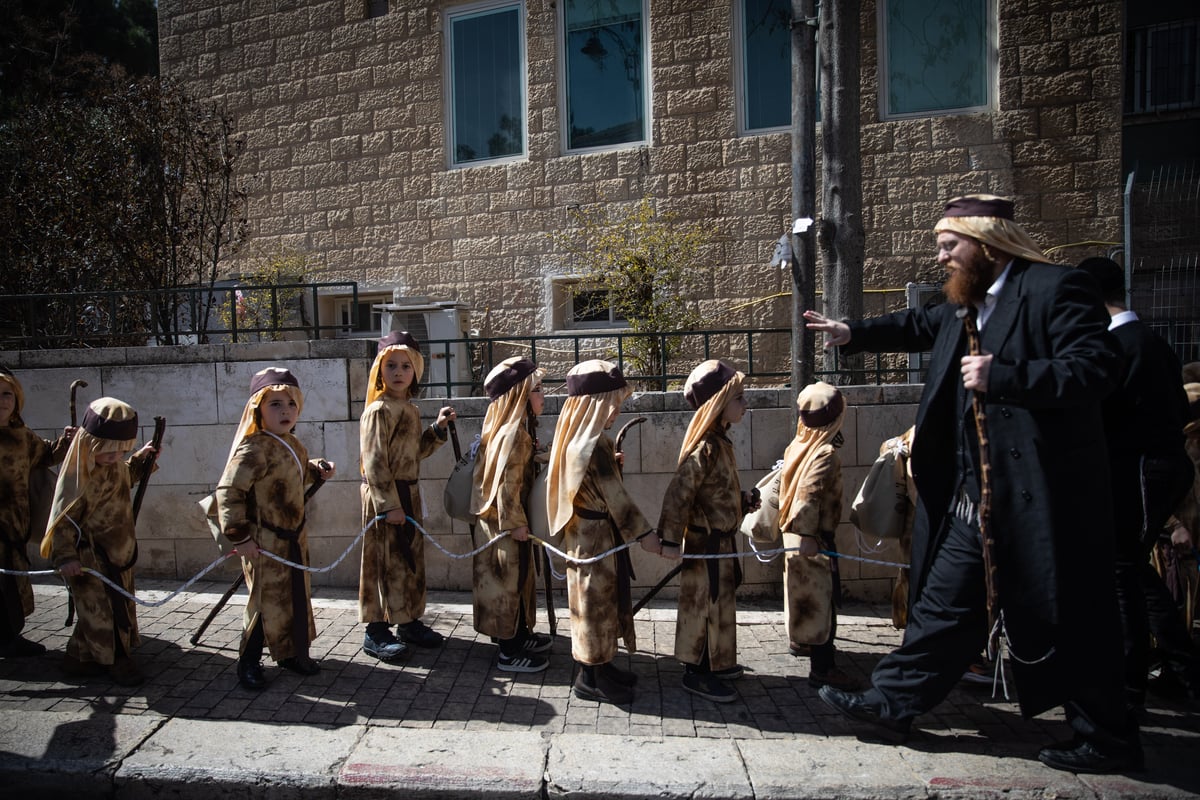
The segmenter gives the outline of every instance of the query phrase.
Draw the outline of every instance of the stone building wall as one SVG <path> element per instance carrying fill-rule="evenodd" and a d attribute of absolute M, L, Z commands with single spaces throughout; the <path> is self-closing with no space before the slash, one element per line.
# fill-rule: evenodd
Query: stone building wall
<path fill-rule="evenodd" d="M 186 580 L 220 555 L 197 503 L 213 491 L 227 458 L 253 373 L 269 365 L 285 365 L 297 375 L 306 398 L 296 433 L 314 458 L 323 456 L 337 465 L 338 473 L 309 501 L 308 530 L 312 566 L 326 567 L 348 549 L 361 529 L 358 426 L 375 343 L 356 341 L 313 341 L 234 345 L 8 352 L 3 357 L 26 389 L 25 421 L 44 437 L 51 438 L 68 422 L 68 387 L 77 379 L 88 381 L 77 397 L 80 409 L 99 396 L 114 396 L 133 404 L 139 413 L 143 442 L 152 434 L 154 415 L 168 420 L 158 470 L 150 480 L 138 524 L 138 575 Z M 637 416 L 647 416 L 625 439 L 625 482 L 651 525 L 655 524 L 691 414 L 680 392 L 637 394 L 627 402 L 616 427 Z M 846 445 L 842 447 L 846 492 L 844 516 L 882 441 L 912 425 L 920 386 L 847 387 Z M 775 463 L 794 434 L 795 418 L 789 390 L 749 390 L 750 413 L 732 432 L 743 487 L 752 487 Z M 422 464 L 421 487 L 427 511 L 426 528 L 449 552 L 461 554 L 473 549 L 466 524 L 450 521 L 442 509 L 442 490 L 455 462 L 449 442 Z M 841 575 L 849 597 L 886 602 L 896 569 L 846 560 Z M 470 560 L 449 559 L 430 545 L 426 549 L 430 588 L 468 590 L 471 584 Z M 764 564 L 745 557 L 745 595 L 777 595 L 781 590 L 781 561 Z M 463 447 L 480 431 L 486 407 L 485 398 L 454 398 Z M 361 548 L 355 548 L 334 570 L 313 576 L 316 585 L 357 586 Z M 893 542 L 877 553 L 861 548 L 855 529 L 844 520 L 837 532 L 840 552 L 894 562 L 899 556 Z M 673 565 L 634 547 L 638 591 L 653 585 Z M 550 394 L 539 427 L 539 438 L 549 444 L 564 395 Z M 431 423 L 445 398 L 420 399 L 422 418 Z M 231 559 L 213 574 L 232 580 L 236 561 Z"/>
<path fill-rule="evenodd" d="M 653 197 L 659 209 L 716 225 L 718 235 L 698 267 L 705 280 L 699 303 L 712 327 L 777 327 L 789 324 L 788 275 L 768 266 L 774 243 L 790 220 L 790 139 L 787 133 L 737 136 L 730 0 L 651 0 L 649 22 L 652 145 L 585 153 L 562 153 L 556 4 L 550 0 L 526 0 L 528 158 L 509 163 L 447 169 L 443 13 L 464 3 L 391 0 L 388 15 L 365 20 L 363 0 L 160 0 L 161 71 L 201 97 L 215 98 L 233 114 L 249 143 L 242 173 L 253 191 L 249 216 L 254 245 L 291 247 L 310 255 L 315 280 L 356 280 L 363 289 L 402 286 L 408 294 L 462 300 L 485 335 L 547 332 L 548 277 L 572 271 L 545 234 L 571 226 L 571 213 Z M 1019 219 L 1045 247 L 1120 239 L 1121 38 L 1122 4 L 1116 0 L 998 0 L 998 97 L 994 112 L 879 121 L 877 3 L 862 4 L 862 151 L 867 254 L 863 269 L 867 288 L 902 287 L 907 280 L 937 281 L 930 228 L 946 198 L 982 190 L 1016 197 Z M 1074 261 L 1104 248 L 1094 245 L 1060 250 L 1058 259 Z"/>

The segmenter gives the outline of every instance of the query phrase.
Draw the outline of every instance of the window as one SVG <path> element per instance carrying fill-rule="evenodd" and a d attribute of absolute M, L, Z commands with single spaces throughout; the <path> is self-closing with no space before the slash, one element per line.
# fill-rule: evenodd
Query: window
<path fill-rule="evenodd" d="M 791 125 L 791 0 L 740 0 L 737 4 L 739 31 L 737 40 L 741 47 L 740 70 L 738 77 L 740 126 L 743 131 L 763 131 L 784 129 Z"/>
<path fill-rule="evenodd" d="M 525 91 L 523 14 L 521 4 L 507 3 L 452 12 L 448 15 L 450 79 L 451 85 L 449 104 L 450 126 L 450 161 L 453 166 L 522 156 L 525 152 Z"/>
<path fill-rule="evenodd" d="M 567 122 L 567 150 L 577 150 L 646 141 L 647 99 L 644 84 L 646 55 L 644 31 L 645 0 L 564 0 L 565 101 Z"/>
<path fill-rule="evenodd" d="M 388 13 L 388 0 L 365 0 L 365 14 L 367 19 L 382 17 Z"/>
<path fill-rule="evenodd" d="M 880 27 L 884 39 L 881 48 L 881 101 L 883 117 L 888 118 L 983 110 L 991 106 L 994 63 L 990 21 L 993 0 L 885 0 L 879 4 Z"/>
<path fill-rule="evenodd" d="M 1200 104 L 1200 39 L 1197 20 L 1186 20 L 1177 22 L 1129 29 L 1126 52 L 1126 88 L 1125 95 L 1126 113 L 1139 113 L 1193 108 Z"/>
<path fill-rule="evenodd" d="M 553 313 L 550 326 L 555 330 L 574 329 L 623 328 L 627 327 L 627 319 L 618 313 L 613 307 L 611 294 L 609 290 L 586 284 L 577 279 L 563 278 L 553 280 Z"/>
<path fill-rule="evenodd" d="M 336 318 L 340 327 L 338 335 L 342 337 L 362 337 L 379 336 L 382 328 L 381 309 L 375 307 L 392 301 L 391 295 L 358 295 L 356 305 L 353 297 L 339 298 L 336 302 Z"/>

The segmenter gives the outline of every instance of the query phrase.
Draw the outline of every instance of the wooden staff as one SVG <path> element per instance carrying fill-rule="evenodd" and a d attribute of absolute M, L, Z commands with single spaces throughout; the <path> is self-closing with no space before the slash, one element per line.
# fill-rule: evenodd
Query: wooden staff
<path fill-rule="evenodd" d="M 988 618 L 988 652 L 990 658 L 995 651 L 995 647 L 998 642 L 1000 632 L 996 623 L 999 611 L 995 549 L 995 541 L 991 533 L 990 518 L 992 498 L 989 444 L 984 397 L 984 393 L 974 390 L 971 397 L 973 415 L 978 441 L 980 472 L 980 503 L 978 509 L 978 519 L 985 573 L 986 603 Z M 959 308 L 956 314 L 963 322 L 967 337 L 969 354 L 974 357 L 983 355 L 978 327 L 975 320 L 977 309 L 973 306 Z"/>

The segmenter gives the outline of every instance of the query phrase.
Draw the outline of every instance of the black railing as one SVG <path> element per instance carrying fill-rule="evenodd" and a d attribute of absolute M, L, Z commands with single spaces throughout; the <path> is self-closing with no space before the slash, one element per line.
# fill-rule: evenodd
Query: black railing
<path fill-rule="evenodd" d="M 0 346 L 9 349 L 49 349 L 75 346 L 96 347 L 219 343 L 279 339 L 293 333 L 314 339 L 347 327 L 346 320 L 321 320 L 318 293 L 328 292 L 351 296 L 350 314 L 357 313 L 357 283 L 350 282 L 178 287 L 169 289 L 22 295 L 0 295 Z"/>

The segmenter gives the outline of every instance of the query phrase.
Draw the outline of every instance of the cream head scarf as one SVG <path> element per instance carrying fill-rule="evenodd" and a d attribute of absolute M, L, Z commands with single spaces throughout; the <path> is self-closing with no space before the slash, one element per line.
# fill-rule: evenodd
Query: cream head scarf
<path fill-rule="evenodd" d="M 795 437 L 785 451 L 781 473 L 779 494 L 780 524 L 781 531 L 798 515 L 802 506 L 811 500 L 821 488 L 821 476 L 812 474 L 812 467 L 823 448 L 832 445 L 842 426 L 845 410 L 844 398 L 838 389 L 824 382 L 818 382 L 803 388 L 797 400 L 799 416 Z"/>
<path fill-rule="evenodd" d="M 394 351 L 405 352 L 414 368 L 414 382 L 409 388 L 409 397 L 415 396 L 418 385 L 423 377 L 424 363 L 417 340 L 407 332 L 394 331 L 379 340 L 378 351 L 370 370 L 365 404 L 369 405 L 387 392 L 382 382 L 382 367 L 388 353 Z"/>
<path fill-rule="evenodd" d="M 5 368 L 0 367 L 0 383 L 7 383 L 12 389 L 15 396 L 15 406 L 9 421 L 9 427 L 17 428 L 25 426 L 21 415 L 21 411 L 23 410 L 24 400 L 23 388 L 20 383 L 12 373 Z"/>
<path fill-rule="evenodd" d="M 573 513 L 573 501 L 586 475 L 597 442 L 603 434 L 610 419 L 632 392 L 619 368 L 610 362 L 599 360 L 590 360 L 574 366 L 567 374 L 568 397 L 561 410 L 554 438 L 547 477 L 547 510 L 550 533 L 557 534 L 568 524 Z"/>
<path fill-rule="evenodd" d="M 1189 417 L 1184 429 L 1184 435 L 1188 437 L 1200 434 L 1200 383 L 1189 383 L 1184 386 L 1189 405 Z"/>
<path fill-rule="evenodd" d="M 111 397 L 101 397 L 89 405 L 73 437 L 64 461 L 60 468 L 47 528 L 40 547 L 41 556 L 49 558 L 52 552 L 52 532 L 62 519 L 68 516 L 85 492 L 96 468 L 95 456 L 104 453 L 124 453 L 135 448 L 138 434 L 138 415 L 130 405 Z"/>
<path fill-rule="evenodd" d="M 1200 361 L 1194 361 L 1183 365 L 1182 370 L 1182 378 L 1184 384 L 1195 383 L 1200 383 Z"/>
<path fill-rule="evenodd" d="M 935 233 L 954 232 L 971 238 L 1011 255 L 1026 259 L 1032 262 L 1047 262 L 1045 255 L 1033 240 L 1014 220 L 1014 205 L 1012 201 L 993 195 L 978 194 L 954 198 L 946 204 L 942 219 L 934 226 Z"/>
<path fill-rule="evenodd" d="M 529 398 L 531 391 L 540 386 L 544 372 L 530 360 L 522 357 L 513 357 L 503 361 L 490 371 L 483 384 L 490 399 L 483 424 L 479 451 L 483 456 L 476 461 L 471 504 L 472 513 L 479 514 L 490 506 L 499 492 L 505 466 L 510 458 L 516 433 L 529 417 Z"/>
<path fill-rule="evenodd" d="M 260 415 L 256 412 L 267 393 L 271 391 L 285 391 L 297 405 L 297 415 L 301 414 L 303 407 L 303 396 L 297 379 L 288 369 L 274 367 L 269 367 L 258 372 L 253 376 L 250 389 L 251 395 L 246 404 L 227 458 L 227 464 L 233 457 L 238 447 L 246 437 L 263 430 Z"/>
<path fill-rule="evenodd" d="M 677 464 L 682 464 L 712 428 L 719 423 L 729 401 L 742 391 L 745 375 L 723 362 L 715 359 L 703 362 L 692 371 L 685 383 L 684 397 L 695 411 L 684 438 Z"/>

